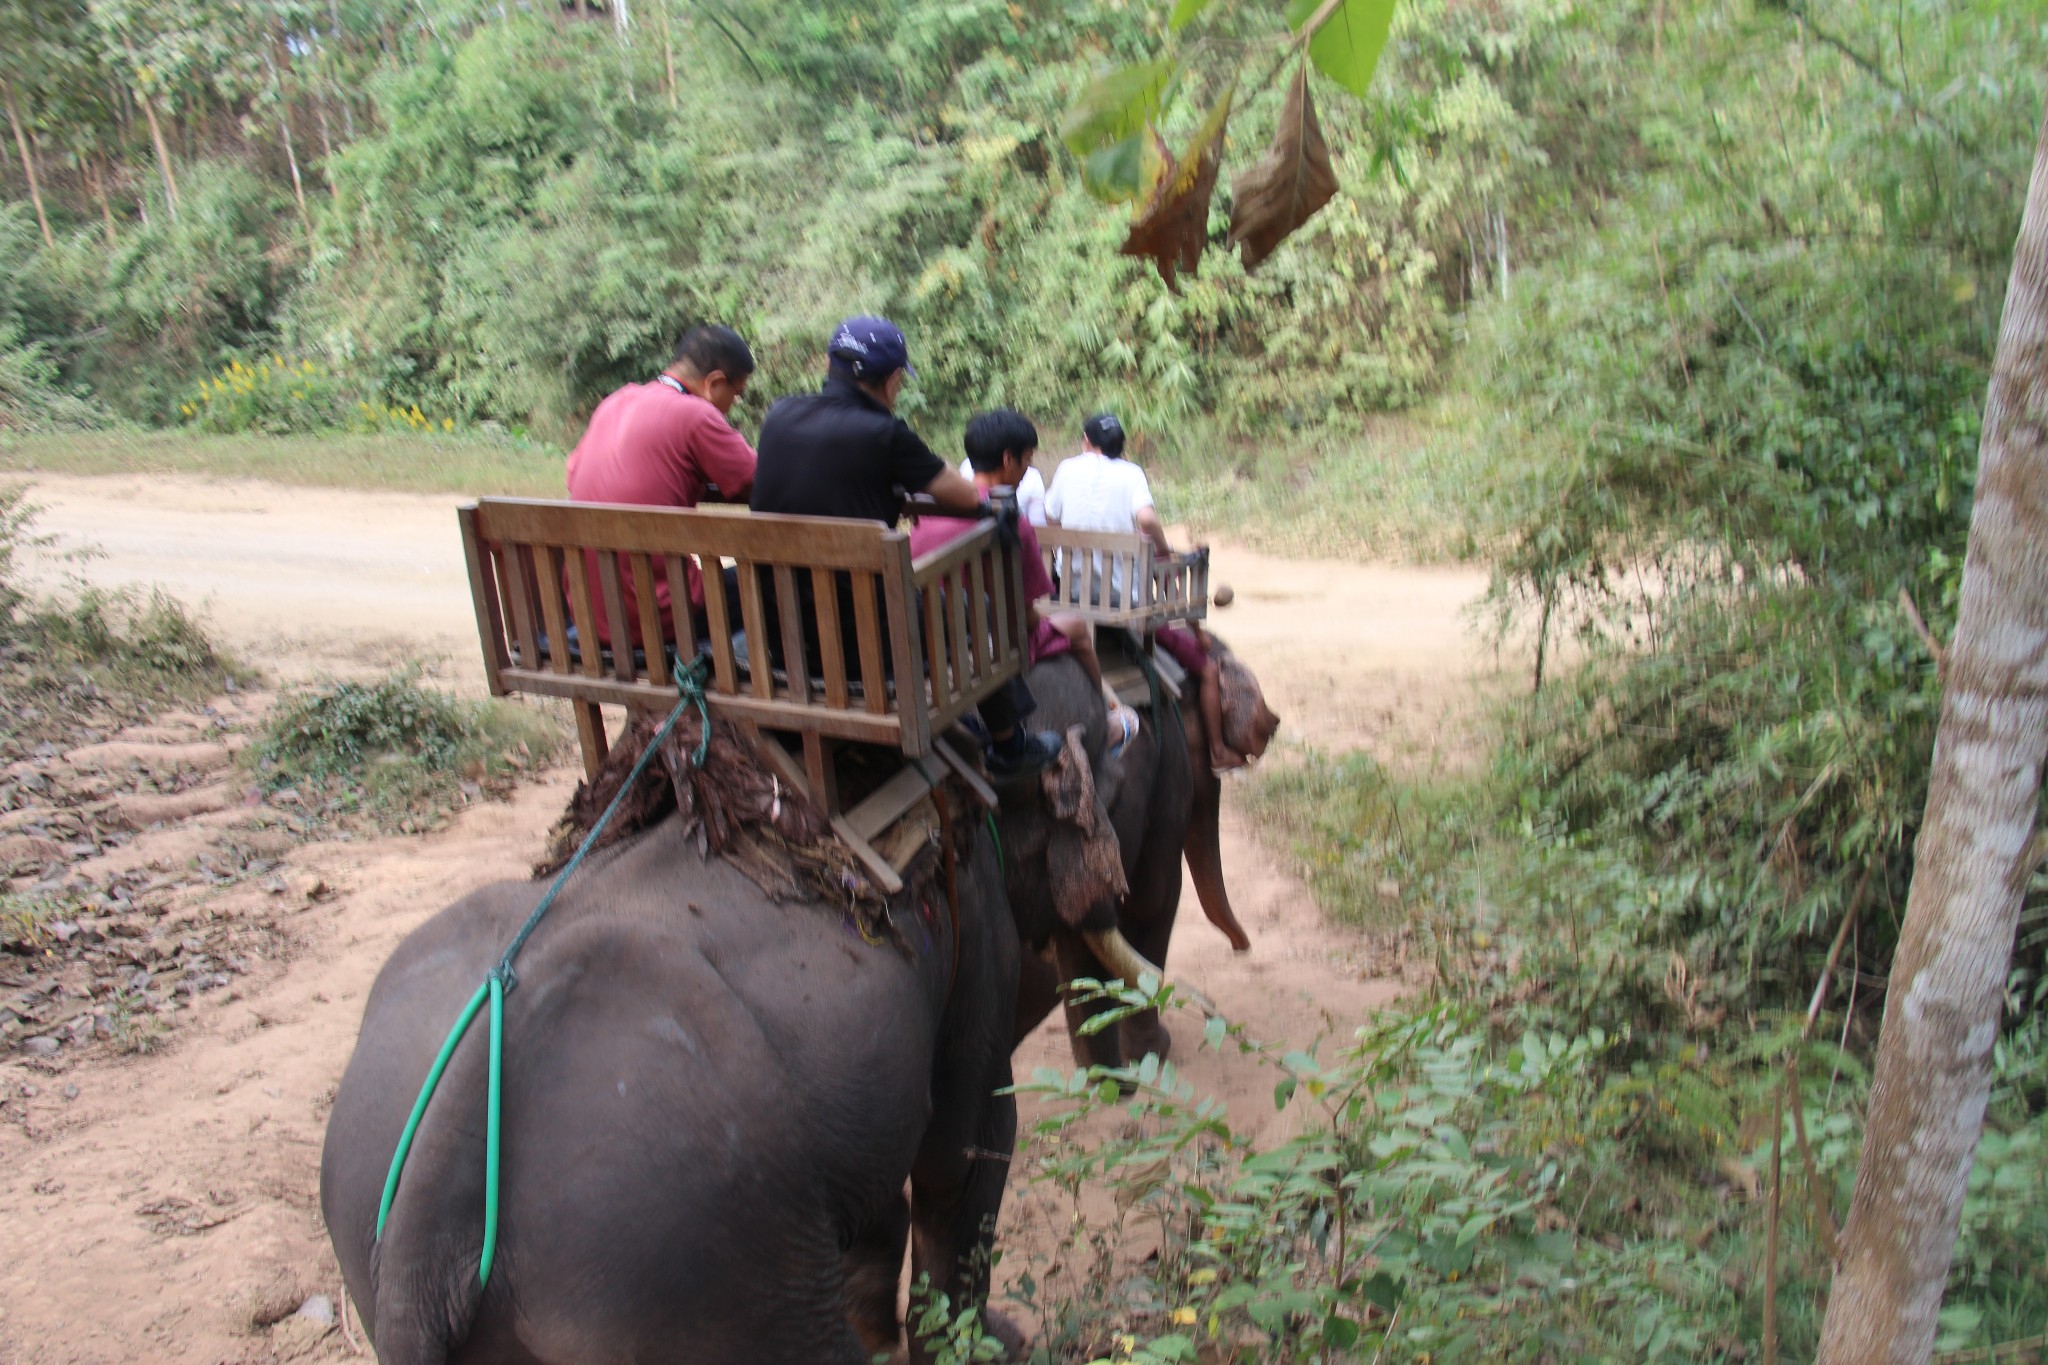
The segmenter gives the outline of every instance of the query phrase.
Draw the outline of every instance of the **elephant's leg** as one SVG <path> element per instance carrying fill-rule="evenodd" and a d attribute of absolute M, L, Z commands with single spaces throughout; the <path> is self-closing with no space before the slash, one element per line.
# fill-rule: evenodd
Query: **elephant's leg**
<path fill-rule="evenodd" d="M 902 1329 L 897 1317 L 897 1290 L 910 1223 L 909 1201 L 900 1193 L 890 1200 L 871 1225 L 856 1232 L 844 1256 L 848 1318 L 869 1356 L 895 1350 L 901 1343 Z"/>
<path fill-rule="evenodd" d="M 1154 1051 L 1162 1062 L 1174 1053 L 1174 1038 L 1160 1020 L 1158 1009 L 1148 1009 L 1121 1022 L 1118 1027 L 1122 1036 L 1119 1041 L 1125 1059 L 1134 1061 Z M 1146 960 L 1164 968 L 1167 943 L 1174 935 L 1174 908 L 1143 922 L 1124 924 L 1124 935 Z M 1174 864 L 1168 886 L 1161 886 L 1161 895 L 1168 891 L 1175 903 L 1180 899 L 1180 849 L 1174 849 Z"/>
<path fill-rule="evenodd" d="M 1084 1068 L 1094 1066 L 1116 1068 L 1125 1064 L 1117 1028 L 1107 1028 L 1085 1035 L 1081 1026 L 1093 1016 L 1115 1008 L 1113 1002 L 1077 1003 L 1069 993 L 1064 1003 L 1068 1035 L 1076 1065 Z M 1104 980 L 1111 974 L 1077 935 L 1063 932 L 1054 938 L 1059 983 L 1062 987 L 1078 978 Z"/>
<path fill-rule="evenodd" d="M 955 1315 L 968 1306 L 985 1307 L 990 1281 L 995 1227 L 1016 1144 L 1015 1097 L 995 1093 L 1012 1083 L 1007 1050 L 989 1071 L 971 1127 L 937 1122 L 912 1175 L 912 1275 L 947 1293 Z M 919 1342 L 911 1341 L 910 1361 L 926 1362 L 930 1356 Z"/>

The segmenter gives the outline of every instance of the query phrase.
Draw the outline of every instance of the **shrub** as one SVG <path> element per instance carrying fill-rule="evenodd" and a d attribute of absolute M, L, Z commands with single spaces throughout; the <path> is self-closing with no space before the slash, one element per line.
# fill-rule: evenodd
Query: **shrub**
<path fill-rule="evenodd" d="M 372 683 L 340 681 L 292 690 L 280 700 L 250 752 L 259 779 L 270 791 L 296 790 L 302 800 L 341 817 L 361 817 L 373 827 L 409 831 L 434 826 L 450 808 L 543 762 L 561 743 L 561 731 L 537 711 L 502 703 L 463 701 L 422 683 L 417 664 Z"/>

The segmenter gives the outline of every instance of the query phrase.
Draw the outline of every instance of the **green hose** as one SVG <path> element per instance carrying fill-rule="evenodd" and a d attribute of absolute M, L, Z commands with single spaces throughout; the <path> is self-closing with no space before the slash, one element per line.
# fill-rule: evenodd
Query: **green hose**
<path fill-rule="evenodd" d="M 495 1257 L 498 1224 L 501 1147 L 503 1015 L 505 995 L 518 984 L 512 962 L 607 826 L 623 800 L 686 711 L 695 705 L 702 719 L 701 739 L 691 757 L 692 767 L 701 768 L 708 752 L 712 724 L 704 692 L 705 661 L 701 658 L 673 671 L 680 699 L 637 760 L 620 789 L 528 917 L 497 964 L 461 1012 L 432 1065 L 401 1134 L 381 1194 L 375 1235 L 380 1241 L 415 1134 L 451 1057 L 487 998 L 491 1006 L 487 1102 L 486 1183 L 483 1244 L 479 1262 L 479 1282 L 486 1285 Z"/>

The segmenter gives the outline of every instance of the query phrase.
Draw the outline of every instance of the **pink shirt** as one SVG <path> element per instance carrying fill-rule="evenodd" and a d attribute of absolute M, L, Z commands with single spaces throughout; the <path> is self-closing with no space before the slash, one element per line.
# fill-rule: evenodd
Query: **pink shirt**
<path fill-rule="evenodd" d="M 978 520 L 925 515 L 910 530 L 910 545 L 913 558 L 921 557 L 941 548 L 981 525 Z M 1052 596 L 1054 585 L 1046 569 L 1034 527 L 1027 521 L 1020 521 L 1018 526 L 1023 562 L 1024 591 L 1027 602 L 1036 602 Z M 1044 619 L 1034 622 L 1029 643 L 1029 662 L 1034 663 L 1070 649 L 1067 638 Z"/>
<path fill-rule="evenodd" d="M 744 504 L 753 484 L 756 453 L 711 402 L 658 382 L 627 385 L 604 400 L 592 415 L 588 429 L 567 460 L 566 487 L 572 501 L 695 507 L 714 483 L 723 499 Z M 666 638 L 675 638 L 665 567 L 653 565 L 656 594 Z M 704 603 L 703 583 L 695 563 L 687 565 L 689 602 L 696 608 Z M 630 573 L 621 572 L 623 604 L 629 620 L 637 620 L 637 598 Z M 593 602 L 598 635 L 607 642 L 611 639 L 602 598 Z M 599 574 L 594 550 L 587 557 L 594 598 Z"/>

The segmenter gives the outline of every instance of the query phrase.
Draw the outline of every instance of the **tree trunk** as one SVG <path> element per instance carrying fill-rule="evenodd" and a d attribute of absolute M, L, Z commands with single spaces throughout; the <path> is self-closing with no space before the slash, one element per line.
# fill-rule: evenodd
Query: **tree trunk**
<path fill-rule="evenodd" d="M 278 102 L 279 117 L 282 143 L 287 155 L 288 166 L 293 185 L 298 213 L 310 244 L 312 231 L 290 119 L 289 101 L 283 88 L 280 70 L 274 59 L 266 52 L 265 60 L 272 83 L 273 92 Z"/>
<path fill-rule="evenodd" d="M 325 95 L 315 96 L 314 102 L 323 154 L 322 169 L 332 200 L 338 204 L 340 200 L 338 185 L 334 179 L 332 169 L 334 151 Z"/>
<path fill-rule="evenodd" d="M 117 235 L 117 225 L 107 190 L 108 171 L 103 165 L 97 153 L 85 163 L 90 182 L 102 209 L 109 248 L 115 243 Z"/>
<path fill-rule="evenodd" d="M 2038 854 L 2034 841 L 2044 756 L 2048 756 L 2048 115 L 2044 118 L 2016 247 L 1984 417 L 1980 461 L 1956 634 L 1947 654 L 1942 705 L 1929 792 L 1903 931 L 1890 977 L 1865 1139 L 1818 1358 L 1820 1365 L 1921 1365 L 1930 1354 L 1989 1088 L 1989 1069 L 2024 886 Z"/>
<path fill-rule="evenodd" d="M 655 0 L 662 30 L 667 92 L 672 110 L 679 110 L 679 96 L 676 78 L 675 58 L 668 4 L 668 0 Z"/>
<path fill-rule="evenodd" d="M 8 117 L 19 152 L 34 209 L 46 246 L 54 247 L 54 236 L 48 220 L 40 188 L 35 159 L 19 115 L 14 89 L 11 83 L 5 86 L 5 100 Z"/>
<path fill-rule="evenodd" d="M 173 220 L 178 216 L 179 196 L 170 154 L 154 105 L 147 92 L 137 88 L 136 99 L 143 109 L 149 128 L 167 198 L 167 208 Z"/>

